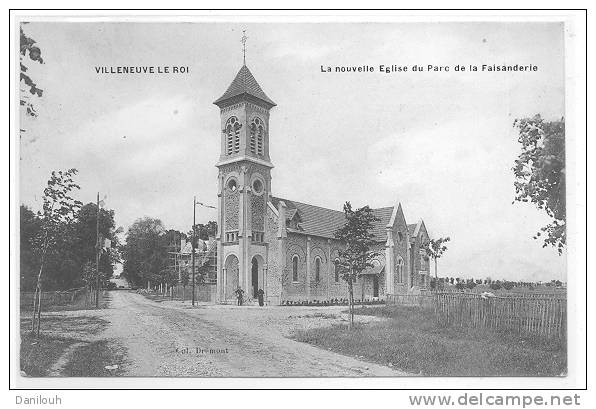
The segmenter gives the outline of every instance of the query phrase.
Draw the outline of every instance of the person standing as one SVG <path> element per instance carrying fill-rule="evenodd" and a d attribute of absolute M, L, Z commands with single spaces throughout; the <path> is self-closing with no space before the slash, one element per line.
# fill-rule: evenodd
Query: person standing
<path fill-rule="evenodd" d="M 237 296 L 237 304 L 238 306 L 242 306 L 243 300 L 243 295 L 244 291 L 239 287 L 238 288 L 235 292 L 235 293 Z"/>
<path fill-rule="evenodd" d="M 259 289 L 257 293 L 259 306 L 264 306 L 264 293 L 263 289 Z"/>

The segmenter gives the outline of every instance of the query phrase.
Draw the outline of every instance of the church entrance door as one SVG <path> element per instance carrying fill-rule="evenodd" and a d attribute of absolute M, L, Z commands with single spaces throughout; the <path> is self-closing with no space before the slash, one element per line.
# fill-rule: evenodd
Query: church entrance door
<path fill-rule="evenodd" d="M 224 299 L 229 301 L 236 299 L 235 291 L 239 288 L 239 260 L 235 255 L 231 254 L 227 258 L 225 263 L 224 292 Z"/>
<path fill-rule="evenodd" d="M 373 297 L 378 297 L 379 295 L 379 282 L 378 277 L 379 276 L 375 275 L 373 277 Z"/>
<path fill-rule="evenodd" d="M 253 298 L 257 298 L 258 296 L 259 284 L 259 264 L 257 259 L 256 257 L 252 259 L 252 280 Z"/>

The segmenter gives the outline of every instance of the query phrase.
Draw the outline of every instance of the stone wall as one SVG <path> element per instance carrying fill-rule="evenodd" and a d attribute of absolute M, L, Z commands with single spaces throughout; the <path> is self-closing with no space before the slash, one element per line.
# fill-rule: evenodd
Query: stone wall
<path fill-rule="evenodd" d="M 394 284 L 396 293 L 402 293 L 407 291 L 408 284 L 408 279 L 407 275 L 409 270 L 410 261 L 408 255 L 408 238 L 409 236 L 406 222 L 400 205 L 399 207 L 393 228 L 394 250 L 394 261 L 393 265 L 394 273 Z M 400 258 L 403 262 L 403 274 L 400 276 L 398 271 Z"/>
<path fill-rule="evenodd" d="M 267 256 L 267 275 L 266 300 L 269 305 L 280 305 L 282 294 L 282 280 L 283 266 L 280 265 L 280 255 L 283 250 L 283 241 L 277 237 L 278 227 L 278 217 L 272 209 L 267 206 L 266 211 L 266 217 L 267 219 L 265 235 L 265 241 L 268 247 Z"/>
<path fill-rule="evenodd" d="M 430 261 L 428 257 L 421 252 L 423 243 L 430 239 L 423 223 L 417 237 L 414 238 L 412 248 L 412 255 L 411 260 L 412 264 L 411 268 L 412 286 L 427 288 L 429 287 L 430 271 Z M 427 272 L 425 280 L 420 271 Z"/>

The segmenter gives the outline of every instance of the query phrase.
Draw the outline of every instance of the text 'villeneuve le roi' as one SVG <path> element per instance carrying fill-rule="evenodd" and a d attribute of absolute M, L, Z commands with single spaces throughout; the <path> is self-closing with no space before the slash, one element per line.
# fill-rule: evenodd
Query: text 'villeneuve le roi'
<path fill-rule="evenodd" d="M 96 74 L 187 74 L 191 71 L 188 66 L 94 66 Z"/>
<path fill-rule="evenodd" d="M 377 66 L 369 65 L 347 66 L 343 65 L 339 66 L 321 65 L 320 72 L 325 73 L 396 73 L 419 72 L 534 72 L 538 71 L 538 66 L 531 64 L 527 65 L 513 64 L 515 65 L 499 64 L 484 64 L 476 65 L 472 64 L 464 65 L 435 65 L 431 64 L 423 65 L 385 65 L 381 64 Z"/>

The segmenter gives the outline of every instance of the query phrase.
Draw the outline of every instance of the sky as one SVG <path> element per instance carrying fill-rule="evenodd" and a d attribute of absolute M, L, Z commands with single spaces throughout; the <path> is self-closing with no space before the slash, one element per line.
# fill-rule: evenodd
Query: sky
<path fill-rule="evenodd" d="M 107 195 L 106 205 L 115 211 L 117 225 L 127 229 L 138 217 L 149 216 L 161 219 L 166 227 L 186 231 L 192 226 L 192 195 L 205 204 L 216 205 L 220 128 L 219 109 L 211 103 L 223 94 L 242 65 L 242 29 L 247 35 L 246 63 L 266 94 L 277 103 L 270 118 L 270 155 L 273 163 L 271 192 L 276 196 L 339 210 L 347 199 L 357 206 L 383 207 L 401 203 L 408 224 L 423 219 L 432 237 L 451 237 L 448 249 L 439 262 L 439 275 L 465 277 L 522 280 L 566 279 L 566 258 L 531 237 L 549 221 L 544 213 L 527 203 L 513 203 L 514 194 L 512 166 L 520 148 L 512 121 L 539 113 L 551 121 L 565 116 L 564 31 L 559 23 L 241 23 L 86 23 L 34 22 L 23 27 L 41 48 L 45 64 L 28 63 L 30 74 L 45 94 L 34 101 L 39 117 L 21 117 L 20 166 L 20 202 L 36 210 L 40 208 L 42 191 L 52 170 L 76 168 L 81 189 L 75 196 L 84 203 L 95 201 L 96 194 Z M 188 66 L 188 74 L 96 74 L 96 66 Z M 454 72 L 454 65 L 534 64 L 539 70 L 530 72 Z M 373 66 L 376 72 L 350 73 L 321 73 L 321 66 Z M 450 66 L 450 72 L 411 72 L 412 65 Z M 197 223 L 216 219 L 216 210 L 197 207 Z M 379 64 L 409 66 L 409 72 L 380 73 Z"/>

